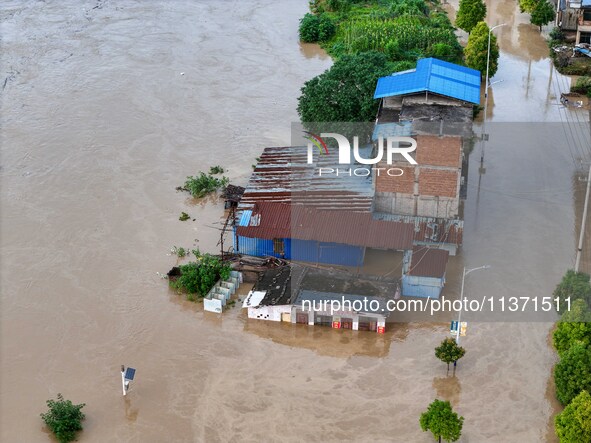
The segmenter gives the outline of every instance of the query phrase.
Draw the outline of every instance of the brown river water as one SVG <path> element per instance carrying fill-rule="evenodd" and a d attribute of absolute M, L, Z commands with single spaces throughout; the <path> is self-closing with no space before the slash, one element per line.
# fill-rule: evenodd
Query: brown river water
<path fill-rule="evenodd" d="M 87 403 L 85 429 L 78 438 L 80 442 L 323 441 L 431 442 L 433 437 L 419 429 L 418 416 L 435 397 L 448 399 L 465 419 L 462 443 L 554 441 L 551 418 L 557 409 L 549 379 L 556 359 L 548 341 L 552 322 L 472 322 L 463 343 L 468 352 L 453 377 L 433 355 L 433 349 L 447 334 L 448 323 L 393 324 L 385 335 L 248 321 L 238 307 L 219 316 L 204 313 L 201 305 L 182 301 L 159 276 L 177 262 L 169 251 L 175 245 L 215 252 L 224 205 L 212 198 L 197 203 L 174 190 L 186 177 L 217 163 L 225 166 L 232 181 L 243 185 L 264 146 L 288 144 L 300 88 L 305 81 L 327 68 L 332 62 L 318 47 L 298 44 L 297 21 L 307 11 L 307 1 L 66 1 L 56 2 L 4 0 L 0 5 L 2 24 L 2 144 L 1 169 L 0 442 L 51 442 L 39 417 L 47 399 L 60 392 L 73 401 Z M 492 264 L 492 269 L 470 275 L 465 288 L 469 294 L 548 296 L 566 269 L 572 266 L 584 192 L 578 173 L 580 159 L 588 161 L 587 148 L 561 129 L 587 120 L 586 114 L 561 109 L 557 97 L 572 81 L 553 71 L 543 39 L 511 0 L 489 1 L 489 24 L 508 23 L 498 32 L 502 53 L 489 104 L 490 140 L 486 147 L 485 175 L 478 175 L 478 146 L 471 160 L 464 249 L 449 266 L 446 294 L 458 294 L 460 268 Z M 137 368 L 136 380 L 125 400 L 120 393 L 120 364 Z M 178 222 L 180 211 L 188 212 L 196 221 Z M 515 122 L 541 122 L 524 128 Z M 590 271 L 587 254 L 582 269 Z"/>

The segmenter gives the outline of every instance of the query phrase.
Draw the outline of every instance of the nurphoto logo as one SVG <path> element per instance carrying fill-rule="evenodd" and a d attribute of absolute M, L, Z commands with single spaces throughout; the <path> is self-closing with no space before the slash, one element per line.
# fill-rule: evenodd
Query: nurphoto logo
<path fill-rule="evenodd" d="M 409 154 L 417 149 L 417 141 L 410 137 L 397 136 L 387 137 L 385 150 L 383 137 L 378 137 L 377 150 L 373 158 L 362 157 L 359 150 L 359 136 L 353 136 L 353 150 L 348 139 L 340 133 L 323 133 L 319 136 L 306 131 L 307 147 L 307 164 L 314 164 L 313 154 L 315 147 L 321 155 L 329 155 L 329 149 L 324 139 L 329 136 L 338 142 L 338 165 L 349 165 L 349 168 L 329 167 L 318 167 L 318 175 L 326 175 L 369 176 L 374 170 L 378 176 L 382 173 L 392 176 L 401 176 L 404 172 L 400 167 L 363 167 L 354 166 L 355 164 L 368 165 L 375 165 L 382 162 L 385 154 L 387 164 L 392 165 L 395 160 L 393 155 L 398 154 L 411 165 L 417 165 L 416 160 Z M 354 163 L 352 162 L 351 151 L 353 152 Z"/>

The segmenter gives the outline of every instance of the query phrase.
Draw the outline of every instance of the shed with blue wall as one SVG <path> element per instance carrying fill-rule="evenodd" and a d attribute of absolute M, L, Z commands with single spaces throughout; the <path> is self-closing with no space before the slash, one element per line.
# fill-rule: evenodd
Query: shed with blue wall
<path fill-rule="evenodd" d="M 403 267 L 402 286 L 402 295 L 406 296 L 419 297 L 438 299 L 445 285 L 445 274 L 449 253 L 446 249 L 430 248 L 424 246 L 414 246 L 410 260 L 406 260 Z"/>

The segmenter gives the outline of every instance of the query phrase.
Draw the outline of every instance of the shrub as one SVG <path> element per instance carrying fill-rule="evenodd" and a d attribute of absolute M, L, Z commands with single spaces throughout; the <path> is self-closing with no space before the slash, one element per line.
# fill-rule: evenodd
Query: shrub
<path fill-rule="evenodd" d="M 225 176 L 220 179 L 201 172 L 196 176 L 188 176 L 183 189 L 187 191 L 195 198 L 200 198 L 225 186 L 230 182 Z"/>
<path fill-rule="evenodd" d="M 562 412 L 555 417 L 555 429 L 561 443 L 574 443 L 587 442 L 591 441 L 591 395 L 586 391 L 582 391 Z"/>
<path fill-rule="evenodd" d="M 60 443 L 68 443 L 75 440 L 76 433 L 83 429 L 81 422 L 85 419 L 85 415 L 81 411 L 85 404 L 74 405 L 71 401 L 63 398 L 62 394 L 58 393 L 57 400 L 50 399 L 46 402 L 49 409 L 46 413 L 41 414 L 42 419 L 55 436 Z"/>
<path fill-rule="evenodd" d="M 299 34 L 301 41 L 308 43 L 324 42 L 330 39 L 334 34 L 336 30 L 336 26 L 330 17 L 325 14 L 315 15 L 308 13 L 300 20 Z"/>
<path fill-rule="evenodd" d="M 553 293 L 554 297 L 559 297 L 559 312 L 567 312 L 568 304 L 565 299 L 570 298 L 571 305 L 578 299 L 584 300 L 588 306 L 591 299 L 591 294 L 590 275 L 580 272 L 578 273 L 573 270 L 568 270 L 561 281 L 557 286 Z"/>
<path fill-rule="evenodd" d="M 181 212 L 181 216 L 180 214 L 179 219 L 181 221 L 185 221 L 191 218 L 190 217 L 186 212 Z"/>
<path fill-rule="evenodd" d="M 179 266 L 180 272 L 180 276 L 174 280 L 170 280 L 170 286 L 179 291 L 185 292 L 190 295 L 196 294 L 203 298 L 207 294 L 219 279 L 225 280 L 230 277 L 231 266 L 223 263 L 220 258 L 207 254 L 199 255 L 196 262 L 192 262 Z"/>
<path fill-rule="evenodd" d="M 556 328 L 553 333 L 553 344 L 558 353 L 562 355 L 571 348 L 574 344 L 580 344 L 588 348 L 591 344 L 591 313 L 584 300 L 575 300 L 572 305 L 570 311 L 565 312 L 558 323 Z"/>
<path fill-rule="evenodd" d="M 558 42 L 562 42 L 565 40 L 565 36 L 562 30 L 558 27 L 554 27 L 550 33 L 549 34 L 551 40 Z"/>
<path fill-rule="evenodd" d="M 591 77 L 589 76 L 583 76 L 579 78 L 578 78 L 576 82 L 572 87 L 571 85 L 571 92 L 575 92 L 584 94 L 588 94 L 591 93 Z"/>
<path fill-rule="evenodd" d="M 558 399 L 563 405 L 567 405 L 583 390 L 591 391 L 591 350 L 580 344 L 575 344 L 567 351 L 562 356 L 561 361 L 555 366 L 554 375 L 556 387 L 556 394 Z"/>

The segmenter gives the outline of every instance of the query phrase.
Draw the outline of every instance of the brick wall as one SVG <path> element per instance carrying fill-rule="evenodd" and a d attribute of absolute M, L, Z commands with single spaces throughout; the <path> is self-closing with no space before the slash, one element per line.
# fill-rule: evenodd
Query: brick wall
<path fill-rule="evenodd" d="M 414 167 L 410 166 L 400 167 L 404 172 L 404 174 L 400 176 L 388 176 L 385 170 L 381 171 L 379 176 L 376 177 L 376 191 L 379 192 L 414 194 Z M 378 167 L 387 169 L 393 167 L 381 162 Z"/>
<path fill-rule="evenodd" d="M 419 194 L 423 195 L 451 197 L 456 197 L 458 193 L 458 185 L 460 176 L 459 171 L 450 171 L 425 168 L 421 168 L 419 179 Z"/>
<path fill-rule="evenodd" d="M 457 168 L 461 168 L 461 148 L 462 146 L 460 137 L 444 137 L 420 135 L 416 137 L 417 142 L 416 159 L 419 165 L 426 166 L 445 166 Z"/>

